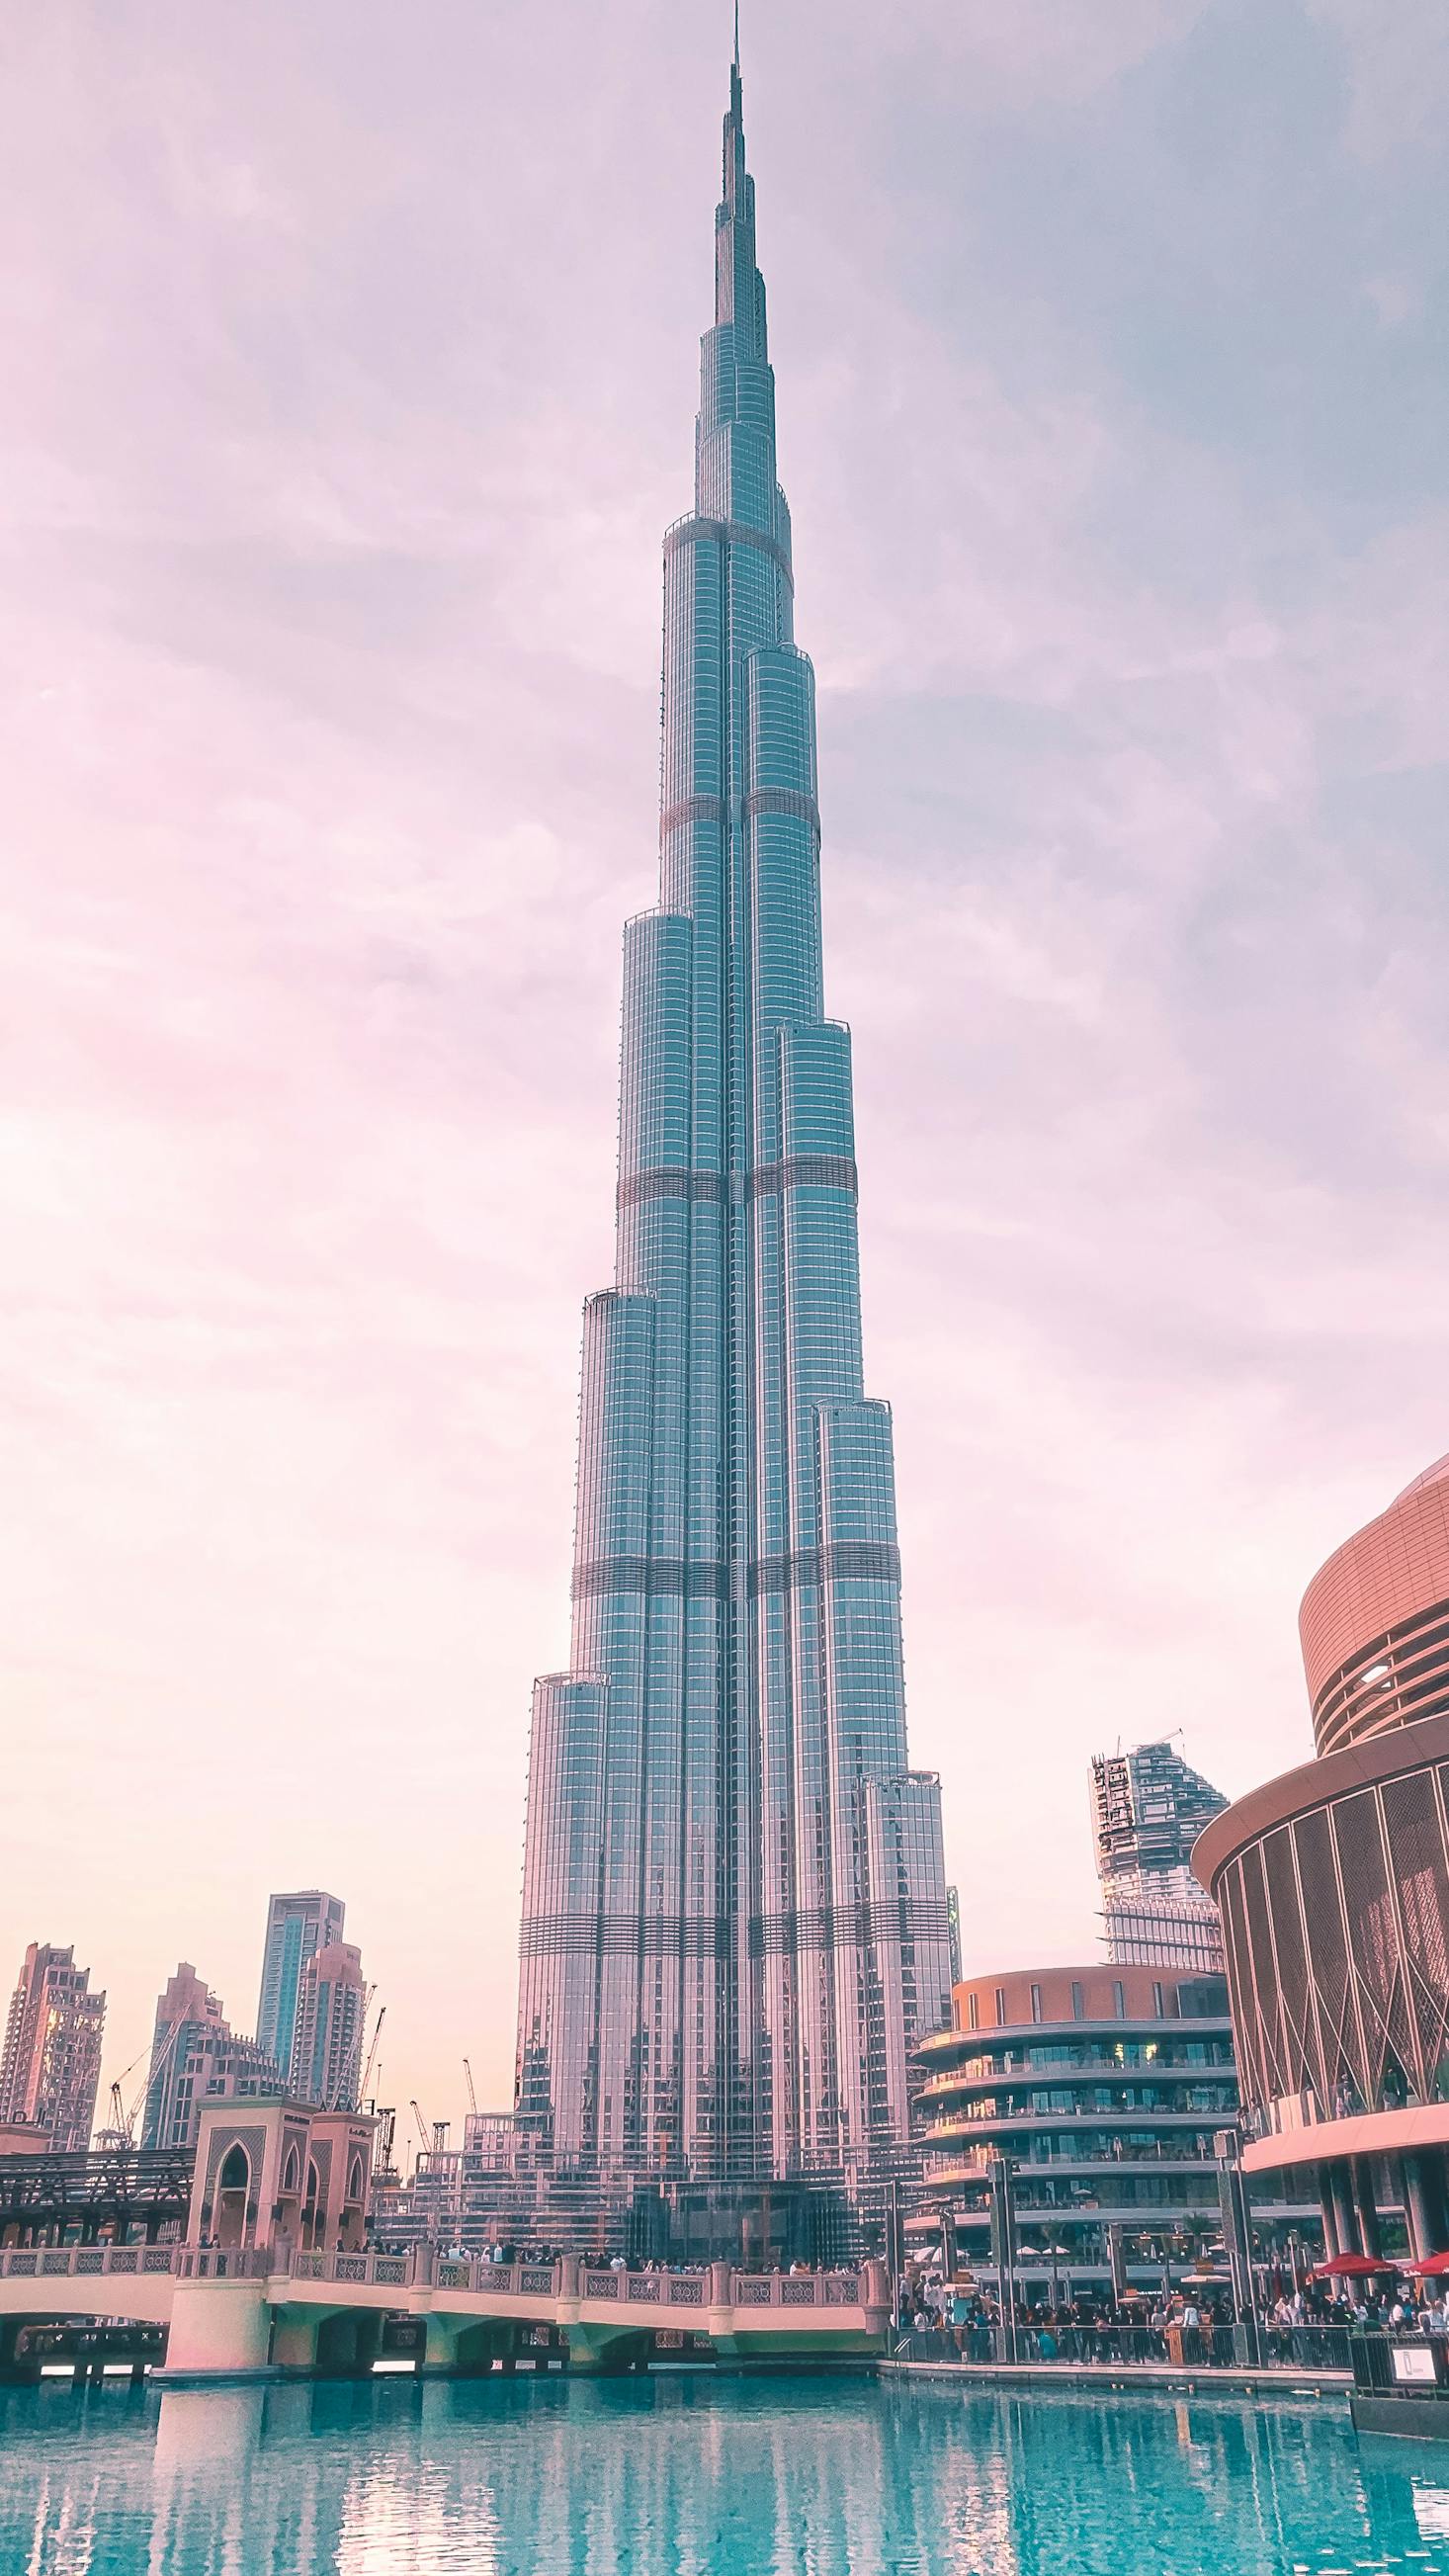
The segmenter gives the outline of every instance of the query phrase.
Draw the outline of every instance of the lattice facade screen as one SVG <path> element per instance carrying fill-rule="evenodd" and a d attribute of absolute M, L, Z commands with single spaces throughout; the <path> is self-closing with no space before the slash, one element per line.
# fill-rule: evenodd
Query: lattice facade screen
<path fill-rule="evenodd" d="M 1306 2096 L 1306 2115 L 1323 2119 L 1449 2099 L 1449 1763 L 1430 1762 L 1307 1808 L 1239 1848 L 1217 1876 L 1245 2101 L 1263 2113 Z"/>

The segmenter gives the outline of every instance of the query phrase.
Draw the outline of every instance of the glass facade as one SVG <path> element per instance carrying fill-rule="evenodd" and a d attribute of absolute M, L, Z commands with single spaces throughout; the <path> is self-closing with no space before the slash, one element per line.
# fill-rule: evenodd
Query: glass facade
<path fill-rule="evenodd" d="M 554 2169 L 708 2179 L 841 2169 L 906 2139 L 911 2052 L 948 2013 L 950 1954 L 937 1781 L 907 1768 L 891 1413 L 863 1393 L 849 1031 L 823 1014 L 813 669 L 794 642 L 790 519 L 776 476 L 774 391 L 735 69 L 716 222 L 716 322 L 703 338 L 693 511 L 665 534 L 660 902 L 625 928 L 616 1283 L 585 1306 L 570 1670 L 537 1682 L 531 1736 L 518 2045 L 519 2138 Z"/>

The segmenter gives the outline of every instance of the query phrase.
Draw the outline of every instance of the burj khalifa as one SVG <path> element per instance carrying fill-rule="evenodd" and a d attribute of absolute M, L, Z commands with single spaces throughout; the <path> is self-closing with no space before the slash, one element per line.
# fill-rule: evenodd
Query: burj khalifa
<path fill-rule="evenodd" d="M 864 1393 L 850 1031 L 823 1008 L 814 674 L 794 640 L 791 524 L 776 472 L 775 400 L 736 61 L 723 137 L 723 193 L 715 221 L 715 320 L 702 339 L 693 508 L 665 532 L 659 902 L 625 926 L 615 1282 L 584 1305 L 570 1668 L 535 1683 L 529 1760 L 517 2060 L 517 2131 L 536 2164 L 559 2175 L 719 2182 L 864 2172 L 907 2138 L 909 2059 L 920 2038 L 949 2019 L 950 1947 L 937 1777 L 907 1767 L 891 1411 Z"/>

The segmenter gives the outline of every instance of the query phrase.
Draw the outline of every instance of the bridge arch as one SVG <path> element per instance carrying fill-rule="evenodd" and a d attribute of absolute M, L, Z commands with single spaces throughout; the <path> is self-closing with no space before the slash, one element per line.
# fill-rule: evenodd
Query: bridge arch
<path fill-rule="evenodd" d="M 368 2373 L 379 2349 L 383 2319 L 382 2312 L 375 2308 L 350 2308 L 331 2312 L 321 2317 L 316 2334 L 316 2369 L 323 2374 Z"/>

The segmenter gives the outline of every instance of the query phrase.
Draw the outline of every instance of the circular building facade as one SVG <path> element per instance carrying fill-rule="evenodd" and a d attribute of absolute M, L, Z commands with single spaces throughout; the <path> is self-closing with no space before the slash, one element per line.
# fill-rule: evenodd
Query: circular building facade
<path fill-rule="evenodd" d="M 1449 2145 L 1449 1459 L 1440 1461 L 1326 1562 L 1303 1598 L 1300 1627 L 1319 1758 L 1240 1799 L 1207 1827 L 1193 1850 L 1193 1868 L 1220 1908 L 1250 2171 L 1298 2168 L 1315 2182 L 1332 2250 L 1379 2255 L 1381 2215 L 1403 2208 L 1413 2252 L 1421 2256 L 1449 2246 L 1445 2153 Z"/>
<path fill-rule="evenodd" d="M 1449 1709 L 1449 1461 L 1446 1456 L 1413 1481 L 1387 1510 L 1338 1548 L 1310 1583 L 1302 1603 L 1299 1624 L 1317 1751 L 1324 1755 Z"/>

